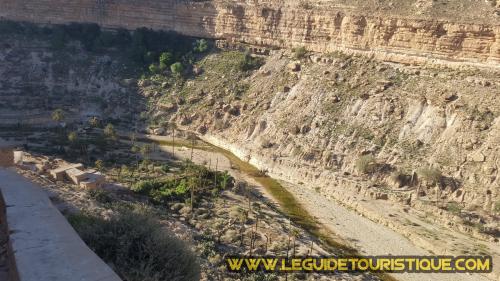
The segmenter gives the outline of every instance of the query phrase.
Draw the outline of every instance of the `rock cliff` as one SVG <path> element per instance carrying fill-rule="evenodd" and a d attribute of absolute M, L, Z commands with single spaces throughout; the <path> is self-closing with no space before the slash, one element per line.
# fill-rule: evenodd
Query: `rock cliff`
<path fill-rule="evenodd" d="M 62 1 L 58 0 L 0 0 L 0 17 L 8 19 L 46 23 L 94 22 L 110 28 L 129 28 L 148 27 L 156 29 L 172 30 L 191 36 L 218 38 L 234 42 L 279 48 L 303 46 L 312 51 L 323 52 L 339 51 L 365 54 L 381 60 L 413 64 L 418 63 L 474 64 L 499 68 L 500 56 L 500 26 L 498 18 L 498 4 L 494 2 L 443 1 L 453 9 L 470 8 L 476 20 L 452 15 L 448 8 L 434 8 L 434 1 L 398 1 L 387 4 L 381 2 L 373 6 L 364 6 L 357 1 L 347 4 L 342 1 L 329 1 L 280 3 L 280 1 L 171 1 L 150 0 L 137 2 L 127 0 L 101 1 L 79 0 Z M 460 7 L 454 5 L 461 2 Z"/>

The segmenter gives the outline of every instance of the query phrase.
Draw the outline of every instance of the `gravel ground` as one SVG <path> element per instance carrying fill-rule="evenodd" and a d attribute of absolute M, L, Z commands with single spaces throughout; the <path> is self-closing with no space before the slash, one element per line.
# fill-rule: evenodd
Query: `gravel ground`
<path fill-rule="evenodd" d="M 293 195 L 303 204 L 305 208 L 323 224 L 339 236 L 349 240 L 350 244 L 360 252 L 365 255 L 432 255 L 432 253 L 426 251 L 414 245 L 406 238 L 402 235 L 388 228 L 361 216 L 357 213 L 342 206 L 336 202 L 306 188 L 282 182 Z M 477 274 L 408 274 L 394 274 L 393 276 L 399 280 L 417 281 L 424 280 L 455 281 L 474 281 L 491 280 Z"/>

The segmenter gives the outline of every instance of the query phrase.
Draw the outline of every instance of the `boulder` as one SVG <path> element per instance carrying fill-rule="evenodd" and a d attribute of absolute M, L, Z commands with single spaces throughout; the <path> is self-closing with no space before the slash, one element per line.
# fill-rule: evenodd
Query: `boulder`
<path fill-rule="evenodd" d="M 163 128 L 155 128 L 157 129 L 153 129 L 153 134 L 156 135 L 164 135 L 165 133 L 165 129 Z"/>
<path fill-rule="evenodd" d="M 486 159 L 485 155 L 481 152 L 477 151 L 479 152 L 474 152 L 470 154 L 468 158 L 472 161 L 475 162 L 484 162 Z"/>
<path fill-rule="evenodd" d="M 294 61 L 296 62 L 292 62 L 287 65 L 288 69 L 289 69 L 294 72 L 297 72 L 301 70 L 301 66 L 300 61 Z"/>

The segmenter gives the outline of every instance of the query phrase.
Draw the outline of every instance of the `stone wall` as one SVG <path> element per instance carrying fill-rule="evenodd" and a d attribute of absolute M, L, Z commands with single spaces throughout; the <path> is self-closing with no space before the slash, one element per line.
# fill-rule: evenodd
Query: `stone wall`
<path fill-rule="evenodd" d="M 47 23 L 94 22 L 106 27 L 134 29 L 138 27 L 150 27 L 156 29 L 173 30 L 187 35 L 214 38 L 221 38 L 234 42 L 240 42 L 264 46 L 283 47 L 304 46 L 310 50 L 321 52 L 341 51 L 366 54 L 382 60 L 409 63 L 420 63 L 473 64 L 498 68 L 500 60 L 500 25 L 479 24 L 417 19 L 393 16 L 371 16 L 369 12 L 362 14 L 339 8 L 315 8 L 258 2 L 234 1 L 230 2 L 221 0 L 195 2 L 174 0 L 146 0 L 142 1 L 120 0 L 0 0 L 0 17 L 9 19 Z"/>
<path fill-rule="evenodd" d="M 5 167 L 12 166 L 14 163 L 14 153 L 12 149 L 10 148 L 1 148 L 0 146 L 0 167 Z"/>

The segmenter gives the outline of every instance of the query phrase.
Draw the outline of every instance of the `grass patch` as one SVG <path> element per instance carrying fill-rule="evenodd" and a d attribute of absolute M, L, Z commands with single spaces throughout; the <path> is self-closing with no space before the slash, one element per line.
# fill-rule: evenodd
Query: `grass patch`
<path fill-rule="evenodd" d="M 449 202 L 446 207 L 447 210 L 452 213 L 456 215 L 460 214 L 462 209 L 462 205 L 461 207 L 457 202 Z"/>

